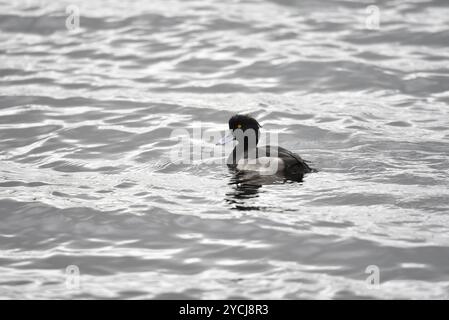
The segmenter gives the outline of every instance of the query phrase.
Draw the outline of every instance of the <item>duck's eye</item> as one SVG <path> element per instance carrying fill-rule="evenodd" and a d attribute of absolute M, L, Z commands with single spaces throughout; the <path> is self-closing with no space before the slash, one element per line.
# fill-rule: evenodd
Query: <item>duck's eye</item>
<path fill-rule="evenodd" d="M 242 126 L 241 124 L 237 124 L 237 128 L 239 129 L 243 127 Z"/>

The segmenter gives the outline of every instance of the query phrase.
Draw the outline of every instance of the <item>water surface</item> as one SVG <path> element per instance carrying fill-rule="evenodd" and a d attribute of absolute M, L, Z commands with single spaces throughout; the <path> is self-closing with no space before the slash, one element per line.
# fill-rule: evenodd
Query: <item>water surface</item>
<path fill-rule="evenodd" d="M 446 299 L 449 295 L 449 4 L 445 1 L 376 1 L 381 16 L 378 31 L 366 27 L 368 1 L 243 0 L 239 1 L 28 1 L 0 1 L 0 298 L 250 298 L 254 299 L 423 298 Z M 279 144 L 309 160 L 319 172 L 307 175 L 302 182 L 236 183 L 236 177 L 225 166 L 204 159 L 187 164 L 173 162 L 170 156 L 178 141 L 169 137 L 175 128 L 213 133 L 225 129 L 230 115 L 249 112 L 263 124 L 263 130 L 279 134 Z M 79 30 L 66 29 L 67 5 L 76 5 L 81 13 Z M 81 276 L 79 289 L 67 287 L 66 267 L 77 266 Z M 366 270 L 374 264 L 380 271 L 380 286 L 369 286 Z M 215 148 L 213 142 L 197 139 L 192 143 L 209 152 Z"/>

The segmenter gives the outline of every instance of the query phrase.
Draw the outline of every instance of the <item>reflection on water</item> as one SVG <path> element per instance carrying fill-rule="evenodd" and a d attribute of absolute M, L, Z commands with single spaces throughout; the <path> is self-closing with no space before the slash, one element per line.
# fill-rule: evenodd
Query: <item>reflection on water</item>
<path fill-rule="evenodd" d="M 226 193 L 226 202 L 232 205 L 232 208 L 239 210 L 259 210 L 259 207 L 250 206 L 246 205 L 246 200 L 249 199 L 259 197 L 259 190 L 262 186 L 262 181 L 260 181 L 260 177 L 248 172 L 240 172 L 233 169 L 229 169 L 232 171 L 233 175 L 230 180 L 229 184 L 233 191 Z"/>
<path fill-rule="evenodd" d="M 265 185 L 281 184 L 294 182 L 298 183 L 298 189 L 303 179 L 304 175 L 300 174 L 292 175 L 286 175 L 281 173 L 274 175 L 262 175 L 257 172 L 247 171 L 239 171 L 235 169 L 229 169 L 232 174 L 229 184 L 232 188 L 231 192 L 226 193 L 226 202 L 232 205 L 232 208 L 238 210 L 260 210 L 260 207 L 248 205 L 246 200 L 259 197 L 260 189 Z"/>

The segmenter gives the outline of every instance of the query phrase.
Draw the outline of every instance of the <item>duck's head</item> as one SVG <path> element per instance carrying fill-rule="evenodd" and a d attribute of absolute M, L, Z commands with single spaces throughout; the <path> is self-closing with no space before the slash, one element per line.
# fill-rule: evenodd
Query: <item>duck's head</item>
<path fill-rule="evenodd" d="M 251 138 L 254 137 L 255 139 L 255 143 L 254 147 L 256 146 L 259 140 L 259 129 L 261 126 L 255 119 L 248 115 L 242 115 L 238 114 L 233 116 L 229 119 L 229 128 L 232 133 L 221 140 L 220 144 L 224 144 L 233 140 L 237 140 L 240 143 L 244 143 L 245 149 L 248 149 L 248 146 L 251 147 Z"/>
<path fill-rule="evenodd" d="M 234 130 L 240 129 L 244 132 L 249 129 L 253 129 L 255 133 L 258 133 L 261 126 L 258 122 L 258 121 L 248 115 L 241 115 L 237 114 L 230 118 L 229 123 L 229 129 Z"/>

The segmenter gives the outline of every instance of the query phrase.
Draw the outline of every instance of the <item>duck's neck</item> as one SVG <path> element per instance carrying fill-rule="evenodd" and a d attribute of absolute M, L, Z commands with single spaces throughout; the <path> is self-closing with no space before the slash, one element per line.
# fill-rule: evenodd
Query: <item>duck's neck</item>
<path fill-rule="evenodd" d="M 233 149 L 233 151 L 229 156 L 228 161 L 228 165 L 236 165 L 240 159 L 241 159 L 257 158 L 257 143 L 258 141 L 256 139 L 256 144 L 249 145 L 248 141 L 246 137 L 244 142 L 239 142 L 237 146 Z"/>

